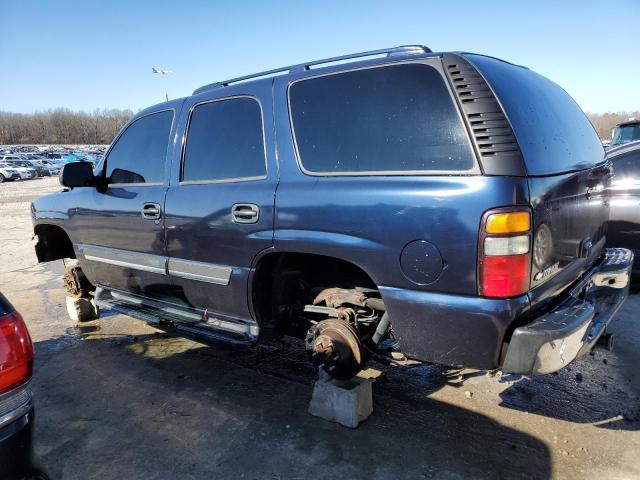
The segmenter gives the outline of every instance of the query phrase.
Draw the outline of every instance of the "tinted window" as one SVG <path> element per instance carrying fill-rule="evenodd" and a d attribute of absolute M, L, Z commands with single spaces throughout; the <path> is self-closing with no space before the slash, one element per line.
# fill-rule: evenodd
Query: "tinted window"
<path fill-rule="evenodd" d="M 162 182 L 164 178 L 164 167 L 165 159 L 173 116 L 173 111 L 165 111 L 142 117 L 131 124 L 119 138 L 106 159 L 107 177 L 110 178 L 110 183 L 139 183 Z"/>
<path fill-rule="evenodd" d="M 464 171 L 474 168 L 474 161 L 465 131 L 441 76 L 434 68 L 421 64 L 405 64 L 354 71 L 314 78 L 297 82 L 290 87 L 291 114 L 301 163 L 307 171 L 325 173 L 459 170 Z"/>
<path fill-rule="evenodd" d="M 626 125 L 624 126 L 616 127 L 612 138 L 611 145 L 616 145 L 630 142 L 640 140 L 640 125 Z"/>
<path fill-rule="evenodd" d="M 517 140 L 523 155 L 528 173 L 532 175 L 541 175 L 588 168 L 604 160 L 604 149 L 594 129 L 576 102 L 558 85 L 544 77 L 530 70 L 495 59 L 476 55 L 465 56 L 479 69 L 500 100 L 512 126 Z"/>
<path fill-rule="evenodd" d="M 189 181 L 225 180 L 266 176 L 261 109 L 257 101 L 250 98 L 236 98 L 198 105 L 193 111 L 191 117 L 184 158 L 182 180 Z"/>

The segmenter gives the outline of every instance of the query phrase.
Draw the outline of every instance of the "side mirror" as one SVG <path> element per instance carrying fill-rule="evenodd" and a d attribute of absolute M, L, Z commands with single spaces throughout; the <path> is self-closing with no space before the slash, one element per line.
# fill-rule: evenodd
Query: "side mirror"
<path fill-rule="evenodd" d="M 64 165 L 59 175 L 59 179 L 61 184 L 66 187 L 81 187 L 96 186 L 96 179 L 94 175 L 92 166 L 90 162 L 73 162 Z"/>

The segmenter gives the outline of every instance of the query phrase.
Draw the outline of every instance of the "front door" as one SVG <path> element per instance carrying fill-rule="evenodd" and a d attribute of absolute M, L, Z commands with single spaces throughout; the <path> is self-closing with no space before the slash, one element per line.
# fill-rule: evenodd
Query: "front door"
<path fill-rule="evenodd" d="M 171 185 L 167 191 L 165 213 L 168 268 L 176 297 L 180 297 L 185 307 L 193 312 L 195 318 L 218 326 L 230 322 L 253 323 L 248 304 L 248 281 L 252 263 L 256 255 L 273 244 L 273 213 L 277 174 L 273 148 L 272 129 L 271 80 L 265 80 L 254 84 L 214 89 L 191 98 L 185 105 L 180 123 L 185 129 L 183 148 L 172 161 Z"/>
<path fill-rule="evenodd" d="M 72 221 L 74 244 L 81 267 L 89 279 L 95 284 L 112 289 L 121 290 L 148 297 L 162 297 L 164 287 L 168 282 L 165 266 L 163 223 L 163 205 L 166 188 L 165 175 L 166 158 L 175 111 L 171 107 L 164 110 L 142 115 L 127 126 L 116 140 L 107 154 L 102 167 L 108 182 L 107 188 L 75 188 L 73 194 L 78 196 Z"/>

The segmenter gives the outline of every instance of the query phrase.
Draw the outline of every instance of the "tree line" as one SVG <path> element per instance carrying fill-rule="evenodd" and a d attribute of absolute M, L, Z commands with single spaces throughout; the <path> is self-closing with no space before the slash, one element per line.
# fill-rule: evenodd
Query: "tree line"
<path fill-rule="evenodd" d="M 120 129 L 133 114 L 132 110 L 108 109 L 98 109 L 90 113 L 61 108 L 31 114 L 13 113 L 0 111 L 0 144 L 109 144 Z M 640 119 L 640 111 L 630 112 L 604 113 L 600 114 L 592 113 L 587 114 L 602 141 L 610 139 L 612 129 L 615 125 L 632 117 Z"/>
<path fill-rule="evenodd" d="M 14 113 L 0 111 L 0 144 L 109 144 L 120 129 L 133 114 L 132 110 L 108 109 L 97 109 L 90 113 L 81 111 L 77 112 L 63 108 L 58 108 L 32 114 Z"/>

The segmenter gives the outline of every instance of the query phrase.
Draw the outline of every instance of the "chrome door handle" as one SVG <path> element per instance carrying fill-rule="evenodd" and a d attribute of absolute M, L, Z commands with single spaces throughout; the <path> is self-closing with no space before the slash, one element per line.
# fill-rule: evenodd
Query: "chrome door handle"
<path fill-rule="evenodd" d="M 234 204 L 231 211 L 232 217 L 233 222 L 246 224 L 257 223 L 259 219 L 259 207 L 254 204 Z"/>
<path fill-rule="evenodd" d="M 151 220 L 155 220 L 160 219 L 161 215 L 161 206 L 157 203 L 145 203 L 142 208 L 141 214 L 143 218 Z"/>

